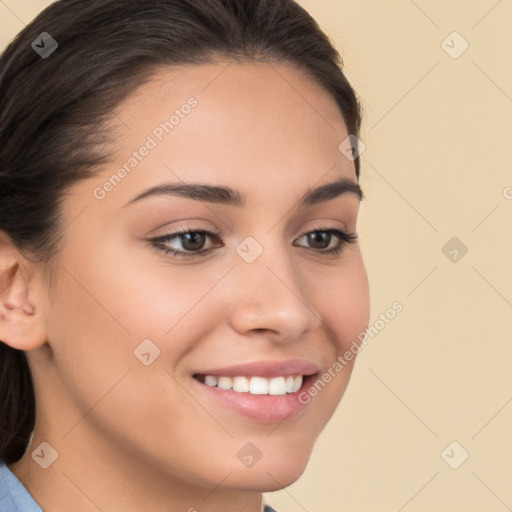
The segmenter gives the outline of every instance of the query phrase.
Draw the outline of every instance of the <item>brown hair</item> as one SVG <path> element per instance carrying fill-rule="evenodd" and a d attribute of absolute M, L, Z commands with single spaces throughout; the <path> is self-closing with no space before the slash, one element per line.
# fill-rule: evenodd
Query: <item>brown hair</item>
<path fill-rule="evenodd" d="M 41 263 L 50 282 L 57 265 L 60 241 L 64 230 L 59 208 L 67 188 L 78 181 L 92 176 L 110 157 L 105 149 L 110 140 L 106 124 L 118 104 L 163 66 L 210 63 L 222 60 L 282 62 L 291 63 L 304 71 L 331 94 L 341 110 L 349 133 L 358 136 L 361 122 L 361 104 L 342 71 L 343 62 L 337 51 L 312 17 L 293 0 L 87 0 L 60 0 L 49 6 L 16 36 L 0 57 L 0 230 L 5 231 L 19 251 L 27 251 L 36 263 Z M 0 341 L 0 458 L 9 464 L 18 460 L 26 450 L 35 420 L 35 398 L 30 372 L 24 352 L 13 349 Z M 59 44 L 55 51 L 43 58 L 31 44 L 47 37 L 41 33 L 47 33 Z M 359 159 L 355 158 L 356 174 L 359 179 Z"/>

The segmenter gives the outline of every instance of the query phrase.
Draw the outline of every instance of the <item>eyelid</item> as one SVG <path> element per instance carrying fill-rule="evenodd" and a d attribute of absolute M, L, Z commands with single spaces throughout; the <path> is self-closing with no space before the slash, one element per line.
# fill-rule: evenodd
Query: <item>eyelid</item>
<path fill-rule="evenodd" d="M 218 231 L 202 228 L 192 228 L 188 226 L 181 226 L 163 235 L 151 238 L 147 241 L 154 242 L 159 242 L 163 244 L 173 238 L 179 239 L 179 235 L 184 235 L 190 233 L 200 233 L 214 240 L 221 240 L 221 232 L 216 232 Z M 200 251 L 196 251 L 197 254 Z"/>
<path fill-rule="evenodd" d="M 325 223 L 328 221 L 326 220 L 324 224 L 320 223 L 311 226 L 304 230 L 299 234 L 297 238 L 301 237 L 312 232 L 319 231 L 325 231 L 338 230 L 347 234 L 356 234 L 355 232 L 351 232 L 343 226 L 326 226 Z M 332 218 L 329 222 L 333 222 Z"/>

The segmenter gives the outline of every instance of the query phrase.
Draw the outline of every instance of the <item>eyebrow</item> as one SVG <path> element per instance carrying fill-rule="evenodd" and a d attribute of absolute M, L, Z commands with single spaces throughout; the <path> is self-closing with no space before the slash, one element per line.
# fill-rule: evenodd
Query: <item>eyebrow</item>
<path fill-rule="evenodd" d="M 243 208 L 247 206 L 246 196 L 235 190 L 229 187 L 219 186 L 197 183 L 182 183 L 166 183 L 154 186 L 140 193 L 125 204 L 127 206 L 148 197 L 161 195 L 182 197 L 216 204 L 220 204 Z M 349 193 L 355 195 L 361 202 L 364 198 L 364 194 L 358 183 L 346 178 L 341 178 L 336 181 L 314 188 L 307 190 L 305 194 L 300 198 L 297 207 L 299 209 L 312 206 L 338 197 L 344 194 Z"/>

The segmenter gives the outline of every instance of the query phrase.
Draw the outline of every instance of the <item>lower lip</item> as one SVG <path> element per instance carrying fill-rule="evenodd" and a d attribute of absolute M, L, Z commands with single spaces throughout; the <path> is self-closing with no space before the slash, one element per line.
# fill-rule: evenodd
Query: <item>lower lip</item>
<path fill-rule="evenodd" d="M 217 403 L 253 420 L 270 423 L 277 422 L 281 422 L 296 416 L 304 409 L 306 404 L 302 404 L 299 400 L 299 395 L 309 384 L 315 375 L 304 377 L 302 385 L 296 392 L 283 395 L 256 395 L 245 392 L 239 392 L 206 385 L 194 378 L 192 379 L 202 392 L 206 393 Z"/>

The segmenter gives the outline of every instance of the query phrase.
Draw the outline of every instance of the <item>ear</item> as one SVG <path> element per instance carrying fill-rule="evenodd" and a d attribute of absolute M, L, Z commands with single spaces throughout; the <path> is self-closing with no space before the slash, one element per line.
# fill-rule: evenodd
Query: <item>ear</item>
<path fill-rule="evenodd" d="M 42 290 L 37 288 L 35 283 L 31 283 L 31 277 L 34 273 L 30 263 L 14 246 L 6 233 L 0 230 L 0 341 L 11 347 L 20 350 L 31 350 L 42 346 L 46 341 L 46 335 L 43 311 L 43 304 L 38 303 Z"/>

